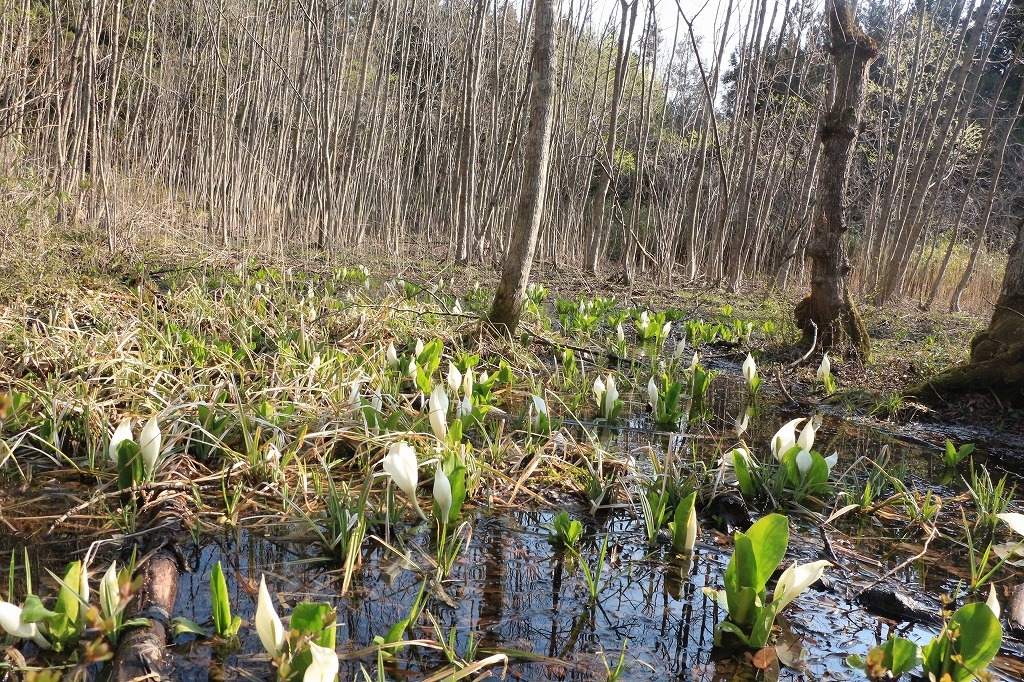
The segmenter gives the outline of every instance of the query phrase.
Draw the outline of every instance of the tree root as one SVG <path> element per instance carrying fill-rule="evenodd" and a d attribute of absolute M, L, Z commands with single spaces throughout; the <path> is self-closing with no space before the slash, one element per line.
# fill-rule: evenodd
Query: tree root
<path fill-rule="evenodd" d="M 992 392 L 1000 399 L 1016 406 L 1024 405 L 1024 341 L 1010 347 L 1003 352 L 988 359 L 955 366 L 909 389 L 909 394 L 925 400 L 934 396 L 948 397 L 971 393 L 987 393 Z"/>

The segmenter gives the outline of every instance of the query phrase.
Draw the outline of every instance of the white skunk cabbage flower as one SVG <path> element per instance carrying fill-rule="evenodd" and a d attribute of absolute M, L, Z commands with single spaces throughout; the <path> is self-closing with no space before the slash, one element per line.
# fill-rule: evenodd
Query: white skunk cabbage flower
<path fill-rule="evenodd" d="M 816 381 L 825 381 L 827 377 L 831 375 L 831 363 L 827 351 L 823 356 L 822 360 L 816 372 Z"/>
<path fill-rule="evenodd" d="M 834 453 L 830 456 L 823 459 L 828 467 L 830 473 L 834 467 L 838 462 L 838 453 Z"/>
<path fill-rule="evenodd" d="M 465 395 L 462 400 L 457 403 L 455 413 L 456 417 L 460 419 L 464 418 L 472 414 L 473 406 L 469 395 Z"/>
<path fill-rule="evenodd" d="M 274 443 L 270 443 L 267 448 L 264 457 L 265 464 L 271 469 L 275 469 L 279 468 L 282 455 L 278 447 Z"/>
<path fill-rule="evenodd" d="M 672 322 L 666 322 L 663 326 L 661 330 L 662 338 L 666 338 L 670 335 L 672 328 Z"/>
<path fill-rule="evenodd" d="M 615 404 L 619 396 L 615 382 L 614 377 L 609 374 L 605 382 L 606 389 L 604 395 L 604 402 L 603 409 L 605 417 L 610 419 L 613 413 Z"/>
<path fill-rule="evenodd" d="M 118 457 L 117 452 L 120 444 L 124 441 L 133 439 L 132 428 L 132 419 L 126 418 L 119 423 L 111 438 L 108 451 L 111 461 L 117 465 Z"/>
<path fill-rule="evenodd" d="M 83 563 L 82 562 L 80 572 L 80 577 L 78 594 L 82 601 L 87 604 L 90 598 L 90 588 L 89 583 L 88 568 L 87 564 Z"/>
<path fill-rule="evenodd" d="M 757 368 L 756 363 L 752 355 L 748 353 L 748 354 L 742 365 L 742 373 L 748 385 L 752 388 L 757 375 Z"/>
<path fill-rule="evenodd" d="M 1024 514 L 1012 512 L 1008 512 L 995 515 L 1003 521 L 1016 533 L 1020 535 L 1024 535 Z"/>
<path fill-rule="evenodd" d="M 690 364 L 688 370 L 691 373 L 693 373 L 699 364 L 699 356 L 697 352 L 694 352 L 691 363 Z"/>
<path fill-rule="evenodd" d="M 350 411 L 356 411 L 360 407 L 361 399 L 360 388 L 361 390 L 362 379 L 360 378 L 351 382 L 348 402 Z"/>
<path fill-rule="evenodd" d="M 157 418 L 153 417 L 145 423 L 137 439 L 132 434 L 132 419 L 124 419 L 114 431 L 108 451 L 112 462 L 118 464 L 118 447 L 126 440 L 134 440 L 138 445 L 139 454 L 142 458 L 142 464 L 146 474 L 153 474 L 157 467 L 157 463 L 160 458 L 160 447 L 161 441 L 160 426 L 157 422 Z"/>
<path fill-rule="evenodd" d="M 809 451 L 813 449 L 813 446 L 816 432 L 821 424 L 821 420 L 820 416 L 816 416 L 809 419 L 803 428 L 797 440 L 797 444 L 802 448 Z"/>
<path fill-rule="evenodd" d="M 736 429 L 737 435 L 741 435 L 747 431 L 749 427 L 749 423 L 753 412 L 751 408 L 747 407 L 742 414 L 735 419 L 734 424 Z"/>
<path fill-rule="evenodd" d="M 682 358 L 685 352 L 686 348 L 686 341 L 685 336 L 679 339 L 676 343 L 672 355 L 673 359 L 678 360 Z"/>
<path fill-rule="evenodd" d="M 386 361 L 389 368 L 393 370 L 398 368 L 399 361 L 396 350 L 393 343 L 389 343 L 385 355 Z"/>
<path fill-rule="evenodd" d="M 542 397 L 535 395 L 531 395 L 533 405 L 532 406 L 531 424 L 534 429 L 538 429 L 540 425 L 541 416 L 547 416 L 548 412 L 547 404 Z"/>
<path fill-rule="evenodd" d="M 623 328 L 621 324 L 622 323 L 618 323 L 616 327 L 616 334 L 618 343 L 621 344 L 625 342 L 625 336 Z"/>
<path fill-rule="evenodd" d="M 994 584 L 990 584 L 990 591 L 986 603 L 994 614 L 997 620 L 1000 618 L 1001 610 Z"/>
<path fill-rule="evenodd" d="M 25 623 L 22 618 L 23 612 L 22 608 L 14 604 L 2 601 L 0 601 L 0 628 L 8 634 L 17 638 L 26 639 L 34 638 L 38 631 L 35 623 Z"/>
<path fill-rule="evenodd" d="M 658 411 L 658 406 L 659 392 L 653 376 L 649 380 L 647 386 L 648 397 L 654 414 L 657 415 Z"/>
<path fill-rule="evenodd" d="M 158 460 L 160 455 L 162 438 L 157 419 L 154 417 L 149 419 L 141 432 L 139 439 L 139 444 L 146 473 L 152 473 L 155 469 Z"/>
<path fill-rule="evenodd" d="M 265 577 L 261 575 L 255 618 L 256 629 L 264 649 L 275 659 L 284 652 L 286 641 L 285 631 L 281 620 L 274 607 L 268 590 L 265 583 Z"/>
<path fill-rule="evenodd" d="M 412 446 L 403 441 L 391 445 L 388 453 L 383 459 L 382 464 L 384 471 L 391 476 L 395 483 L 410 499 L 419 515 L 425 520 L 426 518 L 419 506 L 416 494 L 416 490 L 418 482 L 418 464 L 415 451 Z"/>
<path fill-rule="evenodd" d="M 696 503 L 690 507 L 690 513 L 687 519 L 686 532 L 684 538 L 684 551 L 692 553 L 698 532 L 698 525 L 696 511 Z"/>
<path fill-rule="evenodd" d="M 801 478 L 805 477 L 813 463 L 813 459 L 809 451 L 801 448 L 796 456 L 795 461 L 797 468 Z"/>
<path fill-rule="evenodd" d="M 453 502 L 453 496 L 450 481 L 439 463 L 435 473 L 433 489 L 433 495 L 438 507 L 442 524 L 447 524 Z"/>
<path fill-rule="evenodd" d="M 116 562 L 113 562 L 105 573 L 101 579 L 99 588 L 100 600 L 100 605 L 102 613 L 105 618 L 111 618 L 117 611 L 120 605 L 121 599 L 117 567 Z"/>
<path fill-rule="evenodd" d="M 133 424 L 130 418 L 123 419 L 117 428 L 111 438 L 108 450 L 109 457 L 116 466 L 118 460 L 117 451 L 122 442 L 132 440 L 138 444 L 146 473 L 151 475 L 154 471 L 160 455 L 162 438 L 156 416 L 147 421 L 137 439 L 133 435 L 132 430 Z"/>
<path fill-rule="evenodd" d="M 464 395 L 468 397 L 472 395 L 474 379 L 473 378 L 473 371 L 470 367 L 463 376 L 462 379 L 462 388 Z"/>
<path fill-rule="evenodd" d="M 334 682 L 337 677 L 339 669 L 339 658 L 334 650 L 310 642 L 309 649 L 312 655 L 312 660 L 303 675 L 302 682 Z"/>
<path fill-rule="evenodd" d="M 796 427 L 803 422 L 806 418 L 798 418 L 788 422 L 779 429 L 774 435 L 771 442 L 771 452 L 777 459 L 781 460 L 782 456 L 797 444 Z"/>
<path fill-rule="evenodd" d="M 606 392 L 606 386 L 600 375 L 595 380 L 593 386 L 593 392 L 599 409 L 603 409 L 603 402 L 602 404 L 603 397 Z"/>
<path fill-rule="evenodd" d="M 408 496 L 415 497 L 418 480 L 418 464 L 414 449 L 403 440 L 392 445 L 382 462 L 383 469 L 390 475 L 398 487 Z"/>
<path fill-rule="evenodd" d="M 417 338 L 414 349 L 414 354 L 417 359 L 422 353 L 424 348 L 424 344 L 421 338 Z"/>
<path fill-rule="evenodd" d="M 453 395 L 458 396 L 458 393 L 463 382 L 463 375 L 453 363 L 449 363 L 449 367 L 447 375 L 447 385 Z"/>
<path fill-rule="evenodd" d="M 429 421 L 435 436 L 439 441 L 446 442 L 448 430 L 447 415 L 450 405 L 450 401 L 445 390 L 443 385 L 439 384 L 434 387 L 429 399 Z"/>
<path fill-rule="evenodd" d="M 826 567 L 831 566 L 830 562 L 822 560 L 799 565 L 794 564 L 785 570 L 779 579 L 773 595 L 773 603 L 779 603 L 779 611 L 783 608 L 811 585 L 820 579 Z"/>
<path fill-rule="evenodd" d="M 748 449 L 741 445 L 722 456 L 721 463 L 725 469 L 734 468 L 734 458 L 742 458 L 746 463 L 749 468 L 756 468 L 757 465 Z"/>

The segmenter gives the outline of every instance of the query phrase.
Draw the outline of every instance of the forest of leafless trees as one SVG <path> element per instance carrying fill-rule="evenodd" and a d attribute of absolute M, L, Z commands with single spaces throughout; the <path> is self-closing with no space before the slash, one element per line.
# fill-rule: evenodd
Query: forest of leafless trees
<path fill-rule="evenodd" d="M 453 260 L 501 264 L 519 194 L 530 88 L 531 4 L 496 0 L 0 0 L 0 132 L 5 220 L 16 223 L 33 211 L 22 190 L 29 185 L 48 198 L 47 221 L 95 230 L 113 250 L 156 236 L 204 233 L 209 242 L 240 247 L 300 246 L 333 250 L 374 243 L 403 254 L 448 245 Z M 804 250 L 813 222 L 820 157 L 819 130 L 833 75 L 820 3 L 815 0 L 680 0 L 666 13 L 664 0 L 562 0 L 556 11 L 557 49 L 550 171 L 537 257 L 555 264 L 666 282 L 704 281 L 737 288 L 752 280 L 782 286 L 807 278 Z M 871 66 L 847 200 L 854 292 L 880 303 L 903 297 L 954 310 L 972 290 L 988 304 L 1002 277 L 1000 262 L 1024 205 L 1022 132 L 1024 3 L 1020 0 L 860 0 L 860 22 L 882 50 Z M 692 28 L 698 13 L 718 13 L 717 31 L 701 36 Z"/>

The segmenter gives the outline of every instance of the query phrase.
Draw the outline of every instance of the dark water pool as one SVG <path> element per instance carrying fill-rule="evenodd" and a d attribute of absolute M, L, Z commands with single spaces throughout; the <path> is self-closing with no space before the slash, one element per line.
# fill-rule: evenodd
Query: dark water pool
<path fill-rule="evenodd" d="M 732 546 L 724 536 L 706 531 L 691 561 L 680 560 L 664 548 L 648 549 L 633 520 L 617 512 L 589 524 L 584 556 L 596 562 L 598 539 L 611 532 L 612 549 L 597 603 L 590 600 L 583 572 L 548 542 L 542 527 L 553 514 L 516 511 L 473 515 L 473 538 L 443 587 L 452 603 L 436 596 L 429 598 L 423 615 L 409 632 L 408 638 L 446 640 L 454 628 L 457 654 L 465 655 L 472 641 L 479 657 L 496 650 L 510 655 L 512 676 L 530 680 L 605 680 L 625 649 L 626 670 L 622 680 L 712 680 L 753 678 L 754 670 L 745 656 L 717 658 L 711 647 L 715 626 L 726 614 L 701 591 L 704 587 L 719 588 Z M 175 613 L 200 622 L 210 619 L 207 577 L 215 560 L 223 561 L 235 610 L 251 624 L 256 598 L 248 593 L 263 573 L 283 615 L 299 600 L 326 601 L 337 607 L 339 651 L 344 654 L 370 645 L 373 639 L 407 616 L 425 576 L 371 538 L 365 542 L 363 569 L 351 594 L 340 598 L 341 572 L 319 561 L 316 548 L 241 531 L 214 540 L 192 554 L 193 571 L 182 579 Z M 782 642 L 801 662 L 781 674 L 786 679 L 854 679 L 860 676 L 842 663 L 849 653 L 864 654 L 893 632 L 925 642 L 938 628 L 898 624 L 871 615 L 843 594 L 848 585 L 869 583 L 874 575 L 853 561 L 830 570 L 831 586 L 807 591 L 784 612 Z M 175 647 L 175 676 L 184 680 L 206 680 L 211 672 L 226 679 L 264 679 L 272 674 L 253 627 L 242 627 L 240 650 L 224 655 L 199 640 Z M 389 679 L 418 679 L 446 664 L 441 653 L 411 646 L 385 667 Z M 948 579 L 921 565 L 911 565 L 895 578 L 923 597 L 952 589 Z M 342 660 L 342 679 L 361 679 L 360 664 L 376 679 L 377 660 L 370 655 L 360 660 Z M 809 529 L 793 538 L 792 553 L 803 560 L 816 558 L 817 546 Z M 432 536 L 425 527 L 408 533 L 406 549 L 422 546 L 428 554 Z M 1002 666 L 1010 679 L 1021 651 L 1009 641 Z"/>

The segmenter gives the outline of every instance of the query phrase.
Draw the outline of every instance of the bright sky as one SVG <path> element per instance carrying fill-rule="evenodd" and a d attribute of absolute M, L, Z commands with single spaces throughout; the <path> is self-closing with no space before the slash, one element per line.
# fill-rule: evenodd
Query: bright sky
<path fill-rule="evenodd" d="M 695 34 L 702 40 L 702 56 L 711 58 L 711 44 L 719 42 L 721 28 L 729 0 L 677 0 L 654 0 L 659 27 L 666 36 L 670 39 L 680 18 L 680 8 L 688 20 L 693 22 Z M 594 0 L 594 24 L 604 24 L 613 13 L 617 15 L 620 4 L 618 0 Z M 737 17 L 746 15 L 750 2 L 756 0 L 734 0 L 733 17 L 731 22 L 729 43 L 736 41 Z M 637 12 L 641 13 L 647 11 L 649 0 L 632 0 L 643 3 Z M 680 39 L 686 38 L 686 26 L 680 23 Z M 564 8 L 569 0 L 562 0 Z M 580 0 L 571 0 L 577 4 Z"/>
<path fill-rule="evenodd" d="M 664 0 L 653 0 L 660 28 L 670 41 L 680 14 L 680 9 L 689 21 L 693 22 L 695 34 L 701 39 L 701 55 L 707 64 L 711 59 L 713 51 L 721 41 L 721 32 L 730 0 Z M 596 26 L 606 23 L 613 13 L 617 16 L 620 4 L 619 0 L 561 0 L 563 11 L 567 11 L 570 2 L 577 7 L 582 3 L 593 2 L 594 11 L 593 21 Z M 738 41 L 741 24 L 749 15 L 752 3 L 762 0 L 732 0 L 732 14 L 728 28 L 727 45 L 732 46 Z M 767 0 L 767 14 L 771 16 L 774 4 L 780 5 L 776 17 L 776 24 L 780 24 L 786 0 Z M 642 3 L 637 12 L 646 12 L 651 0 L 631 0 Z M 687 38 L 685 24 L 680 24 L 680 40 Z M 791 0 L 791 4 L 795 4 L 796 0 Z"/>

